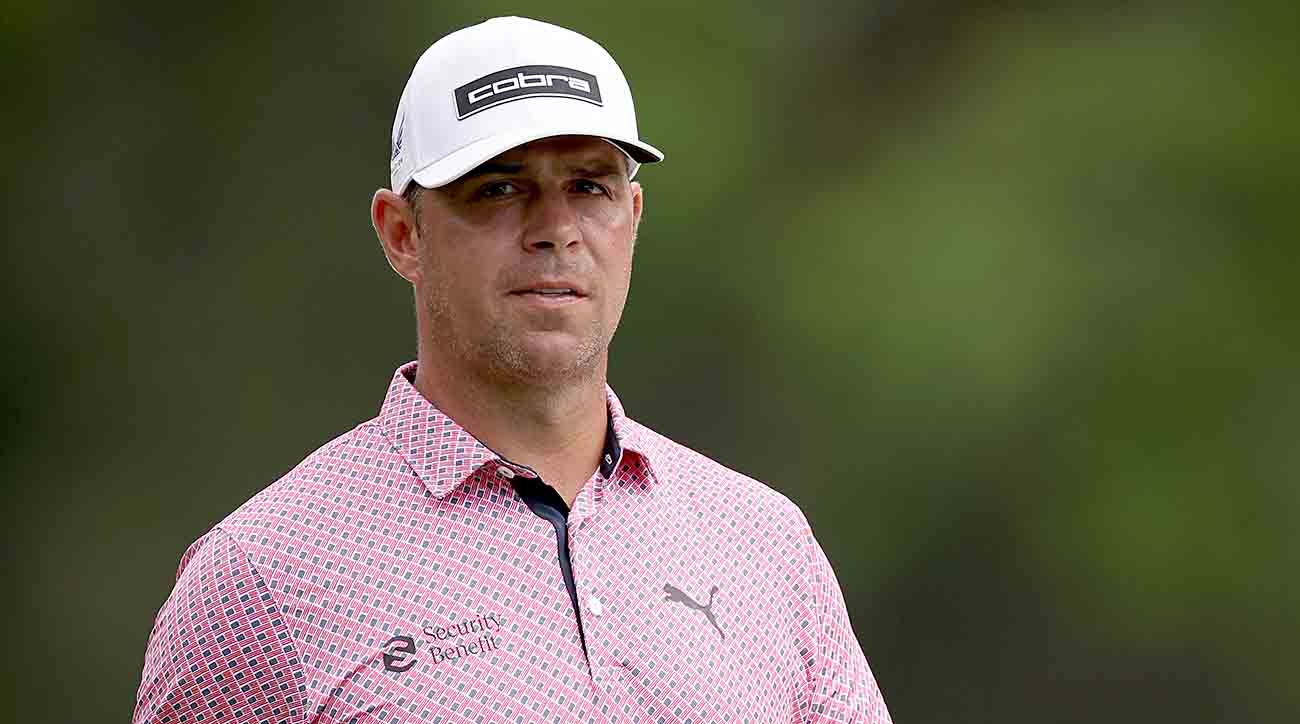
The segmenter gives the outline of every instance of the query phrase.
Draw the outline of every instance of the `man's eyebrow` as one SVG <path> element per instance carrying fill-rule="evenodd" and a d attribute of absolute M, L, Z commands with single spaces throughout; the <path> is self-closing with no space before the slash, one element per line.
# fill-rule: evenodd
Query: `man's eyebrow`
<path fill-rule="evenodd" d="M 619 164 L 610 162 L 604 159 L 591 159 L 582 161 L 568 167 L 569 173 L 578 175 L 599 177 L 622 174 L 626 172 L 626 168 Z M 519 173 L 527 167 L 523 164 L 516 164 L 488 161 L 463 174 L 457 181 L 465 181 L 475 177 L 496 174 L 502 174 L 506 175 Z"/>
<path fill-rule="evenodd" d="M 583 161 L 569 168 L 571 172 L 579 175 L 594 176 L 600 177 L 601 176 L 618 175 L 626 172 L 625 166 L 607 161 L 603 159 L 591 159 L 593 160 Z"/>
<path fill-rule="evenodd" d="M 459 179 L 463 180 L 478 176 L 494 174 L 513 174 L 518 173 L 524 169 L 523 164 L 511 164 L 495 162 L 486 162 L 463 174 Z"/>

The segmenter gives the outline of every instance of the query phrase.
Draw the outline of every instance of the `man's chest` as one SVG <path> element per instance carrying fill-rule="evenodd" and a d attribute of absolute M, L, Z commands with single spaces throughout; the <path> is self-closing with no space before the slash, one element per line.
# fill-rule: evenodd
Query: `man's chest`
<path fill-rule="evenodd" d="M 493 500 L 469 490 L 463 498 L 374 520 L 359 510 L 347 524 L 326 514 L 315 525 L 300 526 L 294 544 L 250 551 L 280 602 L 303 663 L 310 711 L 322 722 L 383 721 L 765 721 L 787 717 L 793 688 L 802 682 L 781 577 L 770 547 L 746 528 L 672 510 L 608 506 L 567 531 L 579 610 L 575 613 L 558 562 L 555 529 L 507 496 Z"/>

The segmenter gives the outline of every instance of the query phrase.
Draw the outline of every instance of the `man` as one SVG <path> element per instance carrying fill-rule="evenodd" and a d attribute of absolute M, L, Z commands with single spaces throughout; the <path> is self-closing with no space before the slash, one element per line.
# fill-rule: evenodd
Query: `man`
<path fill-rule="evenodd" d="M 888 721 L 888 713 L 850 625 L 838 584 L 802 513 L 787 498 L 632 421 L 606 384 L 607 352 L 626 300 L 645 191 L 632 179 L 640 164 L 662 160 L 662 153 L 639 139 L 629 88 L 617 64 L 597 43 L 565 29 L 521 18 L 497 18 L 443 37 L 421 56 L 402 95 L 393 132 L 392 185 L 374 195 L 371 218 L 391 267 L 413 286 L 417 312 L 418 359 L 396 371 L 378 416 L 324 446 L 189 547 L 149 640 L 135 722 L 716 721 Z"/>

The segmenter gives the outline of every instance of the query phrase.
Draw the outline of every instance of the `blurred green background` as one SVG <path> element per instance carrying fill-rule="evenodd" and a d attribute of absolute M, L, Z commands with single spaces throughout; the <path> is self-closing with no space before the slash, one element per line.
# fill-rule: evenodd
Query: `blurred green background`
<path fill-rule="evenodd" d="M 788 494 L 805 509 L 840 577 L 855 628 L 897 722 L 1289 722 L 1300 709 L 1300 546 L 1297 205 L 1300 182 L 1300 15 L 1295 4 L 875 2 L 806 1 L 655 4 L 451 2 L 410 4 L 72 3 L 10 7 L 4 12 L 6 202 L 2 443 L 11 655 L 3 685 L 17 721 L 127 721 L 148 635 L 186 545 L 320 444 L 376 413 L 393 368 L 415 355 L 409 288 L 387 267 L 367 220 L 370 193 L 386 183 L 392 113 L 412 63 L 437 36 L 496 14 L 526 14 L 584 31 L 610 49 L 632 81 L 643 137 L 666 151 L 667 163 L 641 171 L 647 199 L 631 299 L 613 349 L 611 381 L 634 417 Z"/>

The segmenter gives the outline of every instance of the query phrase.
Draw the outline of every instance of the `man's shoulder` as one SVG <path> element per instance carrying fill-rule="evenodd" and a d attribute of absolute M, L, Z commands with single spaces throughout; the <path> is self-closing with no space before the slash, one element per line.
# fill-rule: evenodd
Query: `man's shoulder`
<path fill-rule="evenodd" d="M 393 451 L 380 429 L 377 418 L 362 423 L 328 441 L 309 454 L 287 472 L 266 486 L 229 514 L 217 525 L 239 538 L 237 531 L 265 518 L 268 512 L 283 516 L 286 506 L 313 508 L 312 500 L 327 497 L 347 480 L 373 477 L 367 473 L 360 476 L 338 474 L 360 467 L 374 468 L 376 477 L 380 471 L 397 469 L 404 463 Z"/>
<path fill-rule="evenodd" d="M 732 468 L 645 425 L 629 420 L 650 461 L 652 473 L 659 483 L 669 486 L 676 499 L 697 500 L 706 504 L 724 500 L 729 507 L 758 515 L 754 520 L 774 523 L 797 530 L 807 528 L 808 523 L 801 509 L 791 498 L 764 482 Z"/>
<path fill-rule="evenodd" d="M 206 556 L 212 565 L 238 566 L 246 560 L 250 570 L 261 576 L 274 576 L 267 564 L 274 558 L 284 559 L 302 546 L 311 530 L 327 518 L 333 518 L 340 508 L 363 509 L 373 491 L 356 487 L 356 481 L 382 478 L 380 471 L 395 469 L 401 464 L 377 424 L 376 418 L 356 426 L 320 446 L 287 472 L 257 492 L 191 543 L 182 555 L 176 573 L 178 581 L 196 558 Z M 356 473 L 357 467 L 366 467 L 373 472 Z"/>

